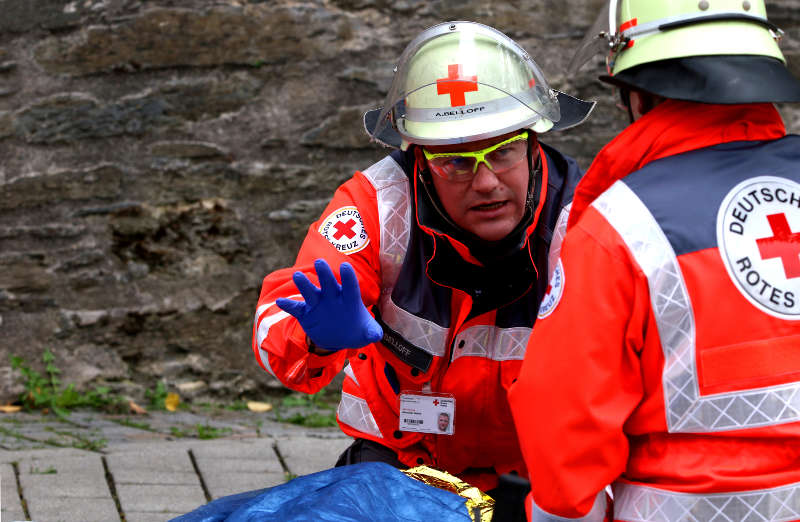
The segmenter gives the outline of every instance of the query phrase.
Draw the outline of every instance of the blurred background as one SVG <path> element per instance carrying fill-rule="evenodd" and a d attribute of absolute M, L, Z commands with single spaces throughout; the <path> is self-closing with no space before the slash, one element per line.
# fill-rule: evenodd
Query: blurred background
<path fill-rule="evenodd" d="M 103 385 L 122 395 L 138 396 L 158 386 L 198 400 L 234 400 L 278 393 L 283 387 L 256 364 L 251 351 L 252 321 L 262 279 L 268 272 L 291 264 L 309 224 L 316 219 L 339 184 L 387 153 L 369 141 L 360 122 L 363 111 L 379 106 L 391 82 L 393 65 L 407 43 L 422 29 L 444 20 L 474 20 L 500 29 L 525 47 L 544 71 L 552 87 L 600 103 L 587 123 L 575 130 L 545 135 L 542 140 L 575 157 L 587 169 L 594 154 L 624 126 L 626 117 L 615 106 L 612 90 L 596 80 L 603 67 L 600 55 L 572 78 L 565 75 L 566 64 L 601 6 L 603 0 L 171 0 L 0 0 L 0 401 L 13 401 L 25 388 L 10 359 L 21 356 L 29 367 L 43 372 L 48 361 L 60 370 L 60 380 L 84 387 Z M 796 76 L 800 76 L 800 0 L 767 0 L 768 17 L 786 32 L 782 47 Z M 800 106 L 780 106 L 789 131 L 800 132 Z"/>

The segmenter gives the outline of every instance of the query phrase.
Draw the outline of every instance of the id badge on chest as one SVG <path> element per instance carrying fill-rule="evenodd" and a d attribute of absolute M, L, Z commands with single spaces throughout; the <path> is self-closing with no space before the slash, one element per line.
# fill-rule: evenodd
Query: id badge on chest
<path fill-rule="evenodd" d="M 400 404 L 399 429 L 402 431 L 428 433 L 433 433 L 443 435 L 452 435 L 454 431 L 455 398 L 451 395 L 416 392 L 402 392 L 400 396 Z"/>

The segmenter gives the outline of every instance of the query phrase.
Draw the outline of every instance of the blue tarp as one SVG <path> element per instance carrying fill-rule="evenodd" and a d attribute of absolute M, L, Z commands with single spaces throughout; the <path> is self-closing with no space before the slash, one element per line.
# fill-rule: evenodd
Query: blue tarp
<path fill-rule="evenodd" d="M 377 461 L 335 468 L 296 478 L 280 486 L 222 497 L 189 513 L 176 518 L 169 522 L 240 522 L 273 521 L 370 522 L 390 520 L 429 522 L 471 522 L 464 498 L 453 493 L 430 486 L 411 478 L 392 466 Z"/>

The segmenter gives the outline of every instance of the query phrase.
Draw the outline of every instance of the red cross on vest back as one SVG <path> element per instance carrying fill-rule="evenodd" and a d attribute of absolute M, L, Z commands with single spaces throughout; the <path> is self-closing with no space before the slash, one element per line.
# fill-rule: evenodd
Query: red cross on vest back
<path fill-rule="evenodd" d="M 337 231 L 333 235 L 334 239 L 338 240 L 344 235 L 349 239 L 353 238 L 356 234 L 352 229 L 356 223 L 352 218 L 346 222 L 338 221 L 334 226 Z"/>
<path fill-rule="evenodd" d="M 448 65 L 448 77 L 437 79 L 437 94 L 442 95 L 449 94 L 451 106 L 454 107 L 466 105 L 465 92 L 472 92 L 478 90 L 477 75 L 466 77 L 462 76 L 462 65 L 458 64 Z"/>
<path fill-rule="evenodd" d="M 800 277 L 800 232 L 792 233 L 784 213 L 772 214 L 767 216 L 770 227 L 774 235 L 771 237 L 762 238 L 756 240 L 760 254 L 763 259 L 780 258 L 782 262 L 785 274 L 787 278 L 791 278 Z"/>

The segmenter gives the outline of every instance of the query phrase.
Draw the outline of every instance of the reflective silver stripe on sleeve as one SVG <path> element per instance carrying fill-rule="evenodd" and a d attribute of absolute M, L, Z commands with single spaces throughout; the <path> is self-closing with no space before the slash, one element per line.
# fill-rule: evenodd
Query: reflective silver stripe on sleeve
<path fill-rule="evenodd" d="M 259 306 L 256 311 L 254 320 L 256 324 L 256 339 L 259 356 L 262 363 L 269 373 L 276 376 L 270 365 L 268 357 L 268 352 L 262 348 L 262 343 L 267 337 L 271 326 L 284 319 L 291 316 L 282 310 L 274 314 L 264 317 L 259 323 L 259 317 L 267 310 L 275 305 L 275 301 Z M 290 296 L 290 298 L 301 297 L 300 294 Z"/>
<path fill-rule="evenodd" d="M 343 370 L 346 376 L 350 378 L 357 386 L 360 386 L 352 368 L 352 365 L 349 364 L 347 361 Z"/>
<path fill-rule="evenodd" d="M 497 361 L 512 360 L 522 360 L 524 357 L 531 328 L 524 327 L 502 328 L 490 325 L 471 326 L 458 334 L 455 340 L 455 347 L 453 351 L 453 360 L 462 357 L 482 357 Z"/>
<path fill-rule="evenodd" d="M 720 521 L 742 522 L 747 521 L 770 522 L 784 522 L 800 520 L 800 482 L 775 488 L 731 493 L 693 494 L 673 492 L 639 485 L 620 483 L 614 485 L 614 518 L 628 522 L 697 522 Z"/>
<path fill-rule="evenodd" d="M 555 269 L 560 253 L 564 236 L 565 236 L 569 214 L 571 209 L 572 204 L 571 202 L 563 207 L 556 223 L 548 252 L 548 276 L 547 281 L 551 281 L 553 272 Z"/>
<path fill-rule="evenodd" d="M 342 391 L 340 402 L 337 411 L 337 416 L 339 421 L 359 431 L 378 437 L 382 438 L 379 428 L 365 400 Z"/>
<path fill-rule="evenodd" d="M 651 305 L 657 324 L 665 361 L 662 377 L 668 428 L 670 432 L 715 432 L 781 424 L 800 420 L 800 382 L 755 389 L 700 396 L 695 358 L 696 346 L 695 323 L 689 295 L 674 250 L 653 216 L 638 197 L 622 181 L 618 181 L 592 204 L 619 233 L 648 279 Z"/>
<path fill-rule="evenodd" d="M 399 307 L 391 301 L 391 294 L 406 255 L 410 234 L 411 213 L 409 181 L 402 168 L 388 155 L 362 172 L 370 181 L 376 191 L 381 232 L 380 256 L 382 275 L 382 289 L 379 304 L 382 320 L 409 342 L 435 356 L 444 356 L 449 330 L 432 322 L 415 316 Z"/>
<path fill-rule="evenodd" d="M 592 508 L 588 514 L 582 517 L 574 518 L 563 517 L 551 514 L 543 510 L 533 501 L 532 496 L 527 497 L 531 500 L 531 522 L 602 522 L 605 518 L 607 499 L 604 490 L 598 493 L 596 497 Z"/>

